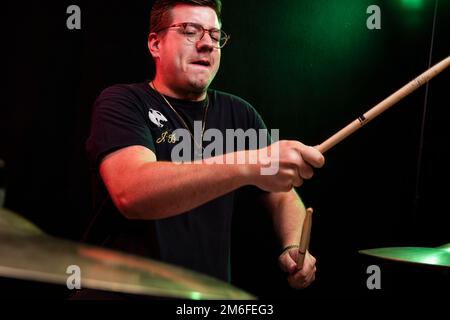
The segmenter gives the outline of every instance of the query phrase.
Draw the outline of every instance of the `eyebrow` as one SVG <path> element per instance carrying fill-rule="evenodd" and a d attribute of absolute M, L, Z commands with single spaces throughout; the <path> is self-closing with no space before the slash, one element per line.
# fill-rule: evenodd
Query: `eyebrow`
<path fill-rule="evenodd" d="M 191 21 L 183 21 L 179 22 L 172 22 L 171 25 L 175 24 L 190 23 L 200 25 L 204 28 L 209 30 L 210 29 L 216 29 L 221 30 L 222 26 L 222 24 L 219 20 L 219 27 L 213 26 L 215 27 L 205 27 L 201 22 Z"/>

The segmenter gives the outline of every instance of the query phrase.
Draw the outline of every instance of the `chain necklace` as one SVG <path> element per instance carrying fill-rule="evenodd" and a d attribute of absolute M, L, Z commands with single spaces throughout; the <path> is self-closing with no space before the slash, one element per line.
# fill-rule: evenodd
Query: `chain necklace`
<path fill-rule="evenodd" d="M 203 137 L 205 129 L 206 123 L 206 118 L 208 110 L 209 104 L 209 98 L 207 93 L 206 95 L 206 107 L 204 107 L 204 111 L 203 115 L 202 126 L 200 143 L 199 143 L 195 140 L 194 136 L 186 123 L 179 113 L 176 110 L 170 103 L 163 94 L 162 94 L 157 90 L 155 85 L 154 85 L 153 81 L 151 81 L 151 85 L 154 90 L 159 94 L 170 108 L 175 114 L 181 122 L 192 138 L 193 141 L 200 151 L 199 156 L 203 155 L 202 154 L 202 151 L 204 151 L 203 142 Z"/>

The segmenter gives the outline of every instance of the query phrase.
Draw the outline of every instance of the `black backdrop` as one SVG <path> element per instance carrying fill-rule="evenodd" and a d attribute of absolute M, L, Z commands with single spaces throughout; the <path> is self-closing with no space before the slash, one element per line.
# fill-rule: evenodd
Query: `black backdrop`
<path fill-rule="evenodd" d="M 443 283 L 448 284 L 448 275 L 436 269 L 365 258 L 357 254 L 359 249 L 390 246 L 436 246 L 450 242 L 448 200 L 449 163 L 448 121 L 450 69 L 430 82 L 425 105 L 426 87 L 421 88 L 326 154 L 326 166 L 298 190 L 305 203 L 315 208 L 311 245 L 311 250 L 318 260 L 317 282 L 305 292 L 290 290 L 276 265 L 278 247 L 267 216 L 258 207 L 244 208 L 234 218 L 232 270 L 234 284 L 261 297 L 351 297 L 403 293 L 425 294 L 425 290 L 443 288 Z M 450 1 L 438 1 L 434 38 L 432 34 L 435 0 L 417 1 L 423 5 L 418 8 L 401 7 L 406 1 L 313 1 L 224 1 L 223 5 L 223 29 L 232 34 L 232 41 L 223 49 L 221 69 L 212 87 L 241 96 L 253 104 L 263 117 L 269 128 L 279 128 L 282 139 L 296 139 L 311 145 L 317 144 L 399 88 L 428 67 L 429 59 L 434 63 L 450 55 Z M 7 193 L 5 206 L 22 214 L 51 235 L 78 240 L 91 208 L 89 173 L 84 152 L 84 142 L 88 134 L 90 112 L 94 99 L 102 89 L 114 83 L 138 82 L 152 77 L 153 67 L 146 45 L 150 1 L 115 1 L 84 1 L 52 3 L 48 1 L 8 3 L 6 36 L 3 49 L 8 53 L 6 98 L 1 107 L 0 158 L 5 159 L 7 171 Z M 366 289 L 366 267 L 372 264 L 382 265 L 382 290 L 376 292 Z M 66 7 L 75 3 L 81 7 L 81 30 L 66 29 Z M 372 4 L 381 6 L 381 30 L 367 30 L 367 7 Z"/>

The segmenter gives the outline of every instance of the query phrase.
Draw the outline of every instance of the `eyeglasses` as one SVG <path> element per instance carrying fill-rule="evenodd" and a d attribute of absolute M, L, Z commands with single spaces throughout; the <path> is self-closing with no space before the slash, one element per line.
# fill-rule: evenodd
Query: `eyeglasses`
<path fill-rule="evenodd" d="M 219 49 L 223 48 L 227 42 L 231 38 L 225 32 L 219 29 L 214 28 L 210 29 L 205 29 L 202 25 L 195 23 L 186 22 L 184 23 L 180 23 L 171 25 L 167 27 L 160 29 L 154 32 L 157 33 L 170 28 L 178 28 L 180 31 L 186 38 L 189 42 L 195 43 L 203 39 L 206 32 L 209 33 L 210 37 L 213 42 L 213 47 Z"/>

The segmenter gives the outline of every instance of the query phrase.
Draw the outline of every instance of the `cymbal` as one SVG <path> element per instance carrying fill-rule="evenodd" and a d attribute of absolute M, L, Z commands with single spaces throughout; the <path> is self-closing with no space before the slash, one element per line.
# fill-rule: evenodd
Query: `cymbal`
<path fill-rule="evenodd" d="M 8 210 L 0 209 L 0 276 L 28 280 L 65 285 L 72 274 L 68 269 L 69 266 L 78 266 L 80 271 L 81 287 L 107 291 L 163 297 L 190 299 L 255 299 L 255 297 L 229 284 L 209 276 L 154 260 L 93 246 L 79 244 L 71 241 L 57 238 L 48 235 L 41 231 L 30 222 Z"/>
<path fill-rule="evenodd" d="M 448 243 L 437 247 L 436 248 L 445 250 L 449 252 L 450 252 L 450 243 Z"/>
<path fill-rule="evenodd" d="M 44 235 L 44 233 L 36 226 L 32 223 L 26 219 L 15 213 L 9 210 L 4 208 L 0 208 L 0 234 L 4 234 L 9 233 L 19 235 Z"/>
<path fill-rule="evenodd" d="M 385 248 L 376 248 L 372 249 L 360 250 L 359 253 L 367 255 L 381 258 L 389 260 L 434 266 L 443 267 L 450 267 L 450 252 L 446 250 L 437 248 L 417 247 L 387 247 Z"/>

